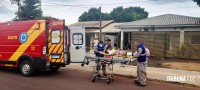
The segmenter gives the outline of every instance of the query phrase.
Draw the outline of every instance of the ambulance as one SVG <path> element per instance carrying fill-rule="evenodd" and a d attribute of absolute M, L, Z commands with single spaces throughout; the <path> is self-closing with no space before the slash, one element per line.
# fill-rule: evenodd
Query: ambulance
<path fill-rule="evenodd" d="M 52 71 L 56 71 L 61 67 L 65 67 L 65 66 L 70 64 L 71 63 L 83 63 L 85 62 L 84 57 L 85 59 L 85 28 L 80 26 L 81 27 L 72 27 L 68 28 L 65 24 L 65 20 L 32 20 L 28 21 L 22 21 L 10 22 L 0 23 L 0 68 L 3 67 L 19 68 L 21 74 L 25 76 L 30 76 L 34 74 L 34 72 L 38 70 L 49 69 Z"/>

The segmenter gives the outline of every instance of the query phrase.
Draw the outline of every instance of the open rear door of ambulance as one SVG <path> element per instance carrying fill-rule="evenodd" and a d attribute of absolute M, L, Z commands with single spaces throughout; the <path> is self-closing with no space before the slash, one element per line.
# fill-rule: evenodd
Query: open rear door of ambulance
<path fill-rule="evenodd" d="M 86 54 L 85 39 L 85 28 L 81 26 L 73 26 L 71 27 L 70 28 L 70 42 L 71 40 L 70 45 L 70 59 L 71 63 L 84 63 L 85 56 Z"/>
<path fill-rule="evenodd" d="M 54 70 L 59 69 L 59 67 L 64 66 L 65 66 L 64 53 L 64 31 L 65 31 L 64 27 L 65 23 L 64 20 L 52 20 L 51 22 L 50 20 L 49 28 L 48 43 L 49 60 L 51 68 L 50 69 Z"/>

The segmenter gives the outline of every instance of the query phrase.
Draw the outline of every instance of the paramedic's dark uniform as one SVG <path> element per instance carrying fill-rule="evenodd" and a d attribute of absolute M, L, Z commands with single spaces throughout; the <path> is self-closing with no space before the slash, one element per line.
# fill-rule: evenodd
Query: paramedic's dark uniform
<path fill-rule="evenodd" d="M 102 45 L 98 44 L 97 47 L 97 51 L 100 51 L 98 52 L 95 52 L 95 53 L 97 57 L 104 57 L 104 55 L 100 53 L 99 52 L 105 52 L 104 51 L 105 44 Z"/>
<path fill-rule="evenodd" d="M 136 55 L 137 59 L 138 59 L 137 68 L 137 73 L 138 81 L 139 81 L 141 85 L 146 85 L 146 69 L 147 65 L 146 60 L 146 52 L 145 47 L 142 43 L 138 45 L 137 48 L 138 55 Z"/>
<path fill-rule="evenodd" d="M 97 51 L 100 51 L 95 53 L 97 57 L 104 57 L 104 55 L 98 52 L 102 52 L 103 53 L 104 52 L 105 44 L 102 45 L 98 44 L 97 47 Z M 106 65 L 104 64 L 102 64 L 102 70 L 104 75 L 106 75 Z M 99 65 L 100 67 L 100 64 Z M 99 69 L 98 68 L 98 70 L 99 70 Z"/>

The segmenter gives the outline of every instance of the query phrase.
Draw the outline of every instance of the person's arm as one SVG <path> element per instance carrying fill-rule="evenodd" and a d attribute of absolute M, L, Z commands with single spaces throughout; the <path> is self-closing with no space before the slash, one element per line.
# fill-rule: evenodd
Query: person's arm
<path fill-rule="evenodd" d="M 105 45 L 104 49 L 104 53 L 106 51 L 107 45 Z"/>
<path fill-rule="evenodd" d="M 94 52 L 98 52 L 97 48 L 98 47 L 94 48 Z"/>
<path fill-rule="evenodd" d="M 137 53 L 133 56 L 133 58 L 137 58 L 141 55 L 142 51 L 142 48 L 139 48 Z"/>
<path fill-rule="evenodd" d="M 149 57 L 150 57 L 150 52 L 148 48 L 146 48 L 146 56 Z"/>

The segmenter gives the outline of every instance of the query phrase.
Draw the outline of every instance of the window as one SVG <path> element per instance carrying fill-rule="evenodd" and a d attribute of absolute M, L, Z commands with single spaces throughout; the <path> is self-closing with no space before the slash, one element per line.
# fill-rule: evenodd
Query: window
<path fill-rule="evenodd" d="M 82 45 L 83 43 L 83 35 L 80 33 L 74 33 L 73 36 L 73 44 L 76 45 Z"/>
<path fill-rule="evenodd" d="M 198 35 L 195 35 L 191 36 L 191 44 L 200 44 L 200 36 Z"/>
<path fill-rule="evenodd" d="M 60 30 L 53 30 L 51 33 L 51 41 L 53 44 L 57 44 L 60 43 L 60 39 L 61 39 L 60 35 L 60 33 L 61 35 Z"/>

